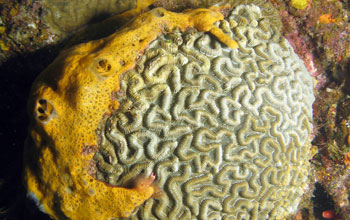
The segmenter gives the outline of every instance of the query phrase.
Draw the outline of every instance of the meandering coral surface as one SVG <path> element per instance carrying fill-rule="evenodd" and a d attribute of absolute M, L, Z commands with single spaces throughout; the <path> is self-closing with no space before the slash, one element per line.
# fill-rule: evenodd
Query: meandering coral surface
<path fill-rule="evenodd" d="M 190 10 L 183 13 L 174 13 L 157 8 L 140 16 L 125 28 L 105 38 L 79 45 L 64 51 L 38 78 L 33 85 L 29 108 L 32 119 L 25 157 L 25 178 L 29 192 L 38 201 L 38 205 L 55 219 L 107 219 L 130 216 L 134 212 L 137 219 L 203 219 L 207 216 L 212 219 L 234 219 L 245 218 L 256 219 L 281 218 L 295 211 L 308 180 L 309 136 L 311 129 L 313 94 L 313 83 L 310 75 L 287 41 L 280 35 L 278 26 L 264 8 L 254 4 L 237 6 L 229 13 L 229 7 Z M 141 174 L 151 176 L 133 188 L 122 187 Z M 158 202 L 149 198 L 160 189 L 151 183 L 155 177 L 152 173 L 156 174 L 158 185 L 164 191 Z M 223 14 L 229 14 L 225 20 Z"/>
<path fill-rule="evenodd" d="M 97 144 L 96 130 L 104 114 L 118 108 L 118 103 L 113 97 L 113 92 L 119 91 L 119 80 L 121 74 L 135 66 L 136 61 L 146 47 L 160 34 L 164 31 L 172 31 L 175 27 L 183 31 L 189 28 L 196 28 L 202 31 L 211 31 L 226 43 L 234 47 L 235 42 L 220 31 L 213 23 L 224 18 L 217 7 L 211 9 L 199 9 L 182 13 L 176 13 L 168 12 L 163 9 L 155 9 L 138 17 L 132 24 L 120 31 L 106 38 L 77 46 L 62 52 L 58 58 L 37 78 L 32 88 L 32 93 L 29 103 L 29 111 L 32 118 L 27 148 L 25 150 L 25 177 L 28 190 L 37 200 L 40 207 L 54 218 L 58 219 L 68 217 L 74 219 L 108 219 L 112 217 L 129 216 L 134 209 L 154 193 L 154 187 L 150 186 L 142 190 L 119 187 L 112 187 L 96 179 L 88 173 L 91 168 L 90 162 Z"/>

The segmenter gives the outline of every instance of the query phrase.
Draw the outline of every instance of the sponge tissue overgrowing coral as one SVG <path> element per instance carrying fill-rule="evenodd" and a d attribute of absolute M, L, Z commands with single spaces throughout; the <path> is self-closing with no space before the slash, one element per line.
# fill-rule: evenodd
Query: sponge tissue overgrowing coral
<path fill-rule="evenodd" d="M 284 217 L 289 214 L 295 212 L 307 183 L 309 164 L 309 134 L 311 130 L 312 104 L 314 100 L 312 79 L 302 62 L 294 52 L 288 41 L 279 35 L 279 31 L 264 18 L 259 7 L 255 5 L 240 5 L 234 9 L 228 18 L 217 23 L 222 30 L 239 44 L 239 49 L 232 49 L 221 43 L 210 34 L 193 30 L 183 33 L 178 31 L 160 36 L 152 43 L 139 60 L 135 69 L 124 74 L 121 83 L 121 89 L 116 98 L 121 103 L 119 109 L 107 118 L 99 133 L 101 138 L 99 151 L 93 156 L 97 167 L 96 178 L 113 185 L 123 185 L 133 177 L 143 173 L 150 174 L 154 171 L 159 179 L 159 186 L 164 192 L 157 202 L 149 199 L 137 212 L 138 219 L 259 219 L 264 220 Z"/>
<path fill-rule="evenodd" d="M 63 51 L 59 56 L 34 82 L 28 106 L 31 117 L 30 133 L 24 155 L 24 176 L 29 195 L 35 198 L 39 207 L 54 219 L 114 219 L 120 217 L 130 217 L 134 219 L 246 219 L 280 219 L 295 211 L 308 182 L 310 133 L 311 129 L 313 94 L 312 78 L 286 39 L 280 36 L 278 21 L 272 10 L 254 4 L 236 5 L 233 10 L 228 6 L 189 10 L 179 13 L 170 12 L 160 8 L 156 8 L 139 16 L 125 27 L 105 38 L 78 45 Z M 160 190 L 162 195 L 156 199 L 151 198 Z M 138 183 L 133 188 L 129 183 L 136 179 Z"/>

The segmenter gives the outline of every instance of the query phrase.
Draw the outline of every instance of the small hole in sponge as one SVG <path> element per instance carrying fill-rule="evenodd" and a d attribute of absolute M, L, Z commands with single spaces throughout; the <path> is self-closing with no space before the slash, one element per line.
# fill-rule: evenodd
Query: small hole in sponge
<path fill-rule="evenodd" d="M 54 108 L 52 104 L 45 99 L 40 99 L 37 101 L 36 108 L 36 116 L 38 120 L 42 122 L 47 121 L 52 114 L 54 110 Z"/>
<path fill-rule="evenodd" d="M 37 102 L 39 102 L 39 104 L 44 105 L 45 104 L 46 106 L 47 101 L 45 99 L 41 99 Z"/>
<path fill-rule="evenodd" d="M 158 17 L 163 17 L 164 16 L 164 12 L 160 9 L 154 9 L 154 15 Z"/>
<path fill-rule="evenodd" d="M 96 69 L 99 74 L 104 75 L 108 75 L 108 74 L 112 68 L 111 64 L 109 63 L 107 59 L 100 59 L 97 64 Z"/>
<path fill-rule="evenodd" d="M 37 117 L 39 118 L 38 119 L 41 121 L 44 121 L 48 118 L 42 115 L 41 115 Z"/>
<path fill-rule="evenodd" d="M 39 114 L 40 113 L 45 113 L 45 112 L 40 106 L 38 109 Z"/>

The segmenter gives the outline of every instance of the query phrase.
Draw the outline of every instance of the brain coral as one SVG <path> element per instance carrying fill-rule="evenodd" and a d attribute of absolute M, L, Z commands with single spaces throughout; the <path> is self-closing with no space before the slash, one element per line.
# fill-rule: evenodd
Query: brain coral
<path fill-rule="evenodd" d="M 314 101 L 312 79 L 303 64 L 287 41 L 279 36 L 274 27 L 267 24 L 258 7 L 254 5 L 242 5 L 235 8 L 229 17 L 218 24 L 228 35 L 237 41 L 240 47 L 233 50 L 221 43 L 209 34 L 192 30 L 184 34 L 178 31 L 158 37 L 150 46 L 139 60 L 135 69 L 126 73 L 121 82 L 121 95 L 117 97 L 122 106 L 106 119 L 103 127 L 100 131 L 101 139 L 101 147 L 94 157 L 97 165 L 97 178 L 113 185 L 124 185 L 130 178 L 142 173 L 156 173 L 164 193 L 158 202 L 149 199 L 136 215 L 141 219 L 270 219 L 283 216 L 296 210 L 306 182 L 308 173 L 308 137 L 311 127 L 311 106 Z"/>
<path fill-rule="evenodd" d="M 146 42 L 136 64 L 130 64 L 128 55 L 116 56 L 116 47 L 121 54 L 130 54 L 122 46 L 128 43 L 117 39 L 136 30 L 134 26 L 121 33 L 96 42 L 84 44 L 62 53 L 35 84 L 31 106 L 37 124 L 31 129 L 31 151 L 27 150 L 25 175 L 28 189 L 37 200 L 41 208 L 57 219 L 110 219 L 114 217 L 128 217 L 133 212 L 131 219 L 269 219 L 282 218 L 295 211 L 308 181 L 309 136 L 312 126 L 313 83 L 310 75 L 287 41 L 280 34 L 278 28 L 258 5 L 237 5 L 225 18 L 216 10 L 205 10 L 189 11 L 185 15 L 171 14 L 162 9 L 154 9 L 151 18 L 143 17 L 133 23 L 142 26 L 144 21 L 151 22 L 150 31 L 135 32 L 139 40 L 128 41 L 131 45 Z M 126 186 L 136 177 L 142 175 L 151 176 L 147 183 L 151 183 L 154 177 L 152 173 L 156 174 L 158 187 L 162 189 L 162 196 L 157 199 L 149 199 L 156 190 L 150 185 L 128 189 L 119 186 Z M 157 21 L 168 32 L 155 37 L 143 38 L 142 33 L 151 33 L 159 31 L 153 22 Z M 186 21 L 184 25 L 163 24 L 166 17 Z M 63 70 L 63 75 L 55 75 L 56 70 Z"/>

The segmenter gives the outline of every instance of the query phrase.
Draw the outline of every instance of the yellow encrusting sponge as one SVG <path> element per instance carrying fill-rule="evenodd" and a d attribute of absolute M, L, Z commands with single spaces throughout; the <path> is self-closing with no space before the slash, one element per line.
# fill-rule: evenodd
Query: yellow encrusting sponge
<path fill-rule="evenodd" d="M 98 140 L 96 132 L 103 117 L 118 108 L 119 104 L 112 95 L 119 91 L 119 81 L 123 73 L 135 67 L 136 62 L 151 42 L 164 32 L 170 32 L 175 29 L 185 31 L 190 28 L 195 28 L 201 31 L 210 32 L 222 42 L 233 48 L 238 47 L 237 43 L 226 35 L 213 24 L 218 21 L 223 20 L 222 7 L 213 7 L 209 9 L 201 9 L 189 10 L 182 13 L 173 13 L 161 8 L 157 8 L 141 15 L 124 28 L 105 38 L 78 45 L 67 50 L 62 51 L 58 58 L 44 71 L 39 75 L 33 85 L 29 102 L 29 112 L 31 119 L 29 136 L 24 155 L 25 169 L 25 181 L 29 193 L 35 197 L 42 209 L 55 219 L 108 219 L 129 216 L 135 208 L 151 197 L 156 191 L 152 184 L 129 189 L 109 185 L 95 178 L 96 164 L 91 163 L 93 155 L 98 149 Z"/>
<path fill-rule="evenodd" d="M 308 0 L 291 0 L 290 3 L 291 6 L 297 9 L 298 9 L 302 10 L 306 8 L 308 3 Z"/>

